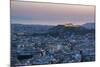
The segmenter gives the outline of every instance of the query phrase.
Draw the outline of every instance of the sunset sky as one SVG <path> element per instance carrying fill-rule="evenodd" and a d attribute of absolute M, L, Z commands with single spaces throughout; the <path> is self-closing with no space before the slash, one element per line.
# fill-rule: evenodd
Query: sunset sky
<path fill-rule="evenodd" d="M 76 5 L 64 4 L 57 4 L 45 3 L 29 2 L 15 1 L 11 1 L 11 23 L 20 24 L 37 24 L 41 25 L 39 24 L 44 25 L 53 25 L 64 24 L 69 23 L 78 24 L 91 23 L 95 22 L 95 6 L 91 5 L 91 6 Z"/>

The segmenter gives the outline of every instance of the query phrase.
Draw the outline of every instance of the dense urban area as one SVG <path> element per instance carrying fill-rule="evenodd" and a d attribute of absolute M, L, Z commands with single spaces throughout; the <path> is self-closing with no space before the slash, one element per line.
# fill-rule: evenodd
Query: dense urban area
<path fill-rule="evenodd" d="M 95 61 L 95 28 L 89 27 L 89 22 L 88 24 L 80 25 L 74 25 L 70 24 L 62 25 L 53 26 L 45 25 L 31 25 L 15 24 L 11 24 L 11 57 L 11 65 L 14 66 L 34 65 L 49 64 L 67 63 L 84 62 Z M 88 25 L 87 26 L 87 27 L 84 26 Z"/>

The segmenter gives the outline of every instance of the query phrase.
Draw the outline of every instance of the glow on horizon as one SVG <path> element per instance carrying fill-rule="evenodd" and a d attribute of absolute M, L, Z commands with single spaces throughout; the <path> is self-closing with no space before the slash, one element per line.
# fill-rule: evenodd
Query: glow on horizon
<path fill-rule="evenodd" d="M 95 6 L 78 5 L 73 5 L 67 4 L 69 5 L 65 4 L 67 5 L 63 4 L 57 4 L 45 3 L 29 2 L 11 1 L 11 23 L 20 24 L 35 24 L 50 25 L 55 25 L 62 24 L 71 23 L 81 25 L 79 24 L 89 23 L 87 22 L 91 23 L 95 22 Z"/>

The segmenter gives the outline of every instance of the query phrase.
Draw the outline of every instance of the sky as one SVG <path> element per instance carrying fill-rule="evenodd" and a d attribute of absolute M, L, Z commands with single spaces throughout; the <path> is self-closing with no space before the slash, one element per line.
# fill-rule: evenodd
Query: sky
<path fill-rule="evenodd" d="M 64 4 L 59 4 L 43 3 L 31 2 L 15 1 L 11 1 L 11 23 L 16 24 L 32 24 L 47 25 L 56 25 L 63 24 L 61 25 L 69 23 L 81 25 L 80 24 L 90 23 L 94 23 L 95 21 L 95 6 L 91 5 L 92 6 L 88 5 L 89 6 L 85 5 L 80 5 Z"/>

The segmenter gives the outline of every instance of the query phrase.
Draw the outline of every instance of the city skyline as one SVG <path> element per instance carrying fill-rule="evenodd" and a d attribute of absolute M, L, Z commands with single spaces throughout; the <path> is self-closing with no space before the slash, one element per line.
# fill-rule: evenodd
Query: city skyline
<path fill-rule="evenodd" d="M 94 23 L 95 21 L 95 6 L 78 5 L 64 4 L 58 4 L 44 3 L 30 2 L 26 2 L 20 1 L 22 2 L 15 1 L 11 1 L 11 23 L 14 24 L 32 24 L 47 25 L 56 25 L 69 23 L 76 24 L 81 25 L 79 24 L 90 23 Z"/>

